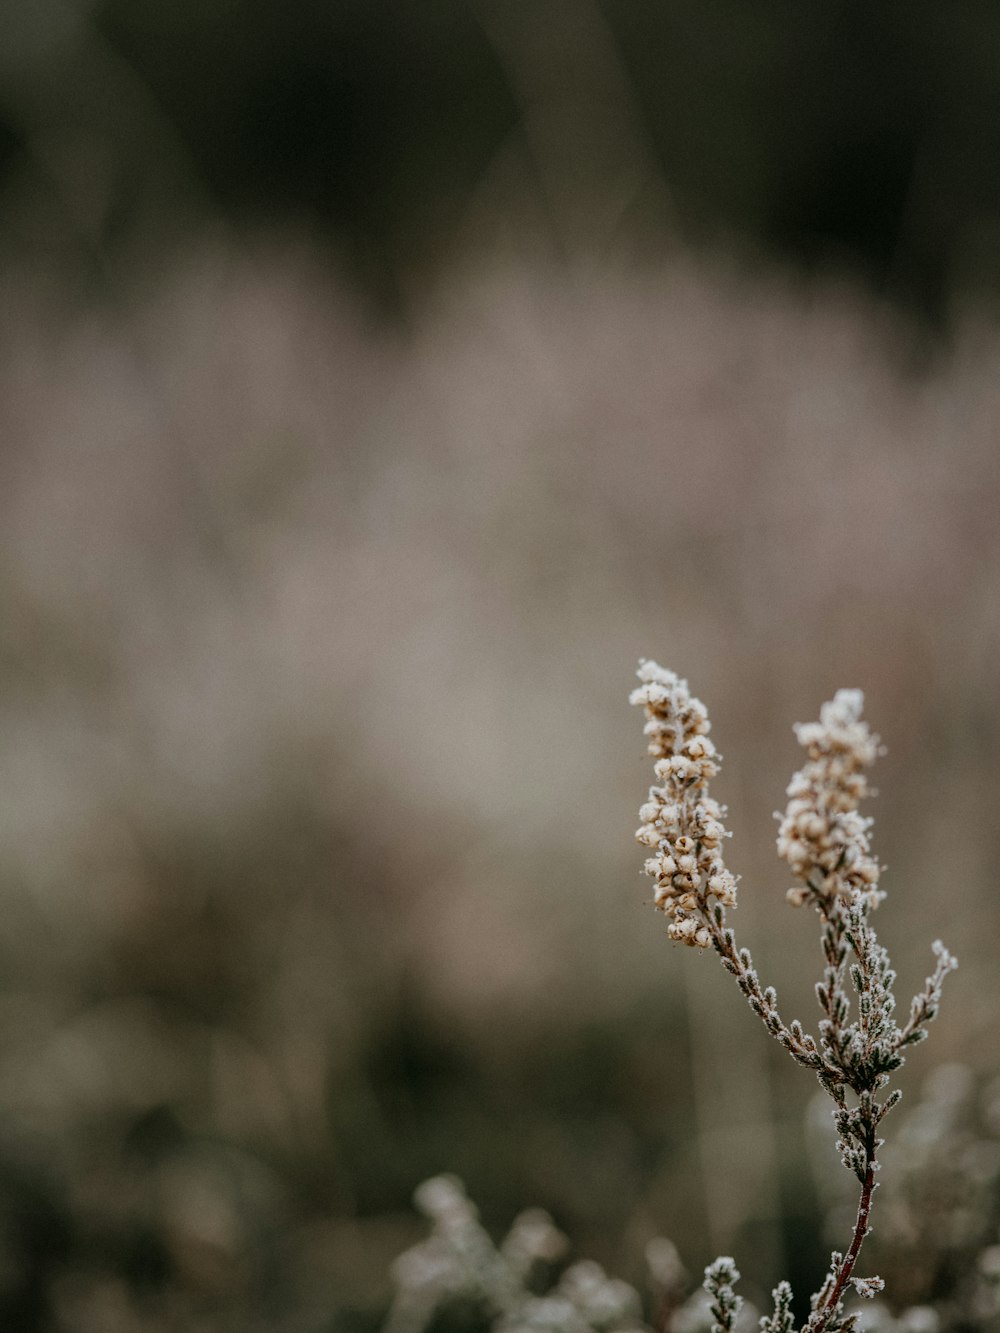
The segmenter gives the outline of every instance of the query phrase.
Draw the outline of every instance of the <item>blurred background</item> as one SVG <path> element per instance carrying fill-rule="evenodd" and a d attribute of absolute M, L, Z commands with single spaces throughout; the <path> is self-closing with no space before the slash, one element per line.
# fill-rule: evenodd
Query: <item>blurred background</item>
<path fill-rule="evenodd" d="M 425 1230 L 409 1204 L 416 1184 L 442 1169 L 460 1173 L 495 1233 L 528 1203 L 547 1207 L 581 1252 L 638 1281 L 649 1236 L 672 1235 L 693 1274 L 720 1250 L 735 1253 L 757 1299 L 784 1273 L 811 1291 L 844 1227 L 831 1125 L 811 1126 L 811 1082 L 769 1041 L 716 963 L 667 942 L 631 837 L 651 773 L 629 691 L 640 654 L 685 674 L 712 714 L 742 891 L 735 924 L 788 1011 L 813 1020 L 816 922 L 787 908 L 772 818 L 800 756 L 791 731 L 840 686 L 861 686 L 888 751 L 878 770 L 876 849 L 889 867 L 879 929 L 899 968 L 901 1004 L 921 985 L 938 935 L 962 958 L 930 1045 L 916 1052 L 902 1082 L 910 1099 L 943 1062 L 981 1121 L 968 1158 L 983 1196 L 964 1234 L 996 1242 L 996 984 L 1000 622 L 1000 13 L 994 5 L 611 0 L 2 0 L 0 95 L 0 1323 L 11 1331 L 372 1333 L 390 1301 L 389 1262 Z M 900 1279 L 905 1300 L 934 1299 L 957 1277 L 922 1258 Z"/>

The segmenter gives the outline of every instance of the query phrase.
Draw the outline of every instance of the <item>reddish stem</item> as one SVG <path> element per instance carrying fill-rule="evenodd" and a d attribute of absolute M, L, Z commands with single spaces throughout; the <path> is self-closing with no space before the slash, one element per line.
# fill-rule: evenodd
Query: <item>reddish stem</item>
<path fill-rule="evenodd" d="M 864 1239 L 868 1232 L 868 1224 L 874 1188 L 874 1155 L 870 1144 L 868 1150 L 868 1162 L 859 1205 L 858 1214 L 851 1246 L 845 1258 L 832 1291 L 823 1306 L 806 1325 L 810 1333 L 821 1333 L 840 1300 L 852 1273 Z"/>

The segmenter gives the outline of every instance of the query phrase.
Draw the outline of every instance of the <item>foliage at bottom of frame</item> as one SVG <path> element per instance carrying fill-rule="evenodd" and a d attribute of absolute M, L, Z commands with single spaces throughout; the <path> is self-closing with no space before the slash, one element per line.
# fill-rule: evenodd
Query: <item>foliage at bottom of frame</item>
<path fill-rule="evenodd" d="M 739 1277 L 731 1260 L 719 1260 L 707 1269 L 705 1288 L 693 1291 L 673 1242 L 659 1237 L 647 1245 L 648 1286 L 643 1294 L 589 1260 L 568 1262 L 569 1243 L 545 1212 L 534 1208 L 519 1215 L 502 1241 L 495 1244 L 478 1219 L 478 1212 L 456 1176 L 437 1176 L 418 1187 L 414 1202 L 431 1222 L 430 1235 L 398 1258 L 391 1270 L 396 1293 L 383 1333 L 672 1333 L 713 1333 L 718 1327 L 718 1265 L 726 1264 L 727 1287 Z M 864 1300 L 857 1326 L 869 1333 L 1000 1333 L 1000 1085 L 1000 1080 L 982 1090 L 968 1070 L 955 1065 L 940 1068 L 928 1081 L 925 1094 L 900 1127 L 893 1166 L 900 1183 L 880 1229 L 890 1250 L 889 1291 L 912 1302 L 900 1310 L 881 1299 Z M 765 1317 L 737 1296 L 731 1314 L 734 1333 L 774 1330 L 776 1319 L 791 1333 L 790 1292 L 784 1283 L 775 1291 L 776 1311 Z"/>

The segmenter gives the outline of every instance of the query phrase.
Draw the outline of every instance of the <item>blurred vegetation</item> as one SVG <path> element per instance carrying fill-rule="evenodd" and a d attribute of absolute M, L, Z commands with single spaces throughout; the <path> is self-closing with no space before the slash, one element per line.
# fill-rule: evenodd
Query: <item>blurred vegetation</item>
<path fill-rule="evenodd" d="M 713 711 L 743 888 L 739 925 L 775 982 L 807 1017 L 816 967 L 811 923 L 784 910 L 771 819 L 797 755 L 790 729 L 840 685 L 862 685 L 885 742 L 876 846 L 890 867 L 882 930 L 915 989 L 939 933 L 963 960 L 932 1054 L 993 1067 L 996 820 L 998 603 L 997 337 L 991 314 L 997 247 L 996 16 L 990 5 L 831 6 L 607 3 L 265 3 L 38 0 L 0 8 L 0 721 L 0 1326 L 23 1331 L 372 1330 L 388 1308 L 390 1260 L 422 1234 L 409 1200 L 418 1181 L 445 1169 L 462 1174 L 496 1236 L 527 1203 L 546 1206 L 580 1251 L 634 1282 L 650 1235 L 672 1235 L 692 1272 L 720 1249 L 734 1249 L 755 1300 L 782 1274 L 808 1290 L 827 1241 L 804 1119 L 809 1091 L 756 1031 L 717 968 L 677 956 L 647 910 L 631 833 L 647 780 L 642 742 L 625 700 L 641 652 L 683 671 Z"/>
<path fill-rule="evenodd" d="M 99 267 L 141 241 L 183 247 L 193 221 L 223 217 L 241 226 L 288 225 L 334 245 L 343 262 L 393 310 L 446 259 L 504 233 L 535 233 L 555 256 L 581 244 L 654 249 L 667 240 L 756 251 L 794 261 L 804 269 L 853 271 L 907 307 L 940 320 L 957 297 L 993 300 L 1000 280 L 1000 19 L 988 3 L 802 6 L 793 0 L 765 0 L 749 9 L 737 0 L 531 0 L 292 0 L 279 6 L 267 0 L 39 0 L 33 5 L 3 4 L 4 52 L 0 62 L 0 183 L 7 243 L 68 250 Z"/>

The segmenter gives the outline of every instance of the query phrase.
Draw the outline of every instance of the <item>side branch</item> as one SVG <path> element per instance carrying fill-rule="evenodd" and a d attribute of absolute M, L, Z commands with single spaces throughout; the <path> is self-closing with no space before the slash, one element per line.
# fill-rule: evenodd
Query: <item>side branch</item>
<path fill-rule="evenodd" d="M 932 947 L 937 962 L 933 973 L 927 977 L 923 989 L 912 999 L 908 1023 L 897 1033 L 894 1045 L 896 1050 L 923 1040 L 927 1034 L 925 1025 L 936 1016 L 940 1002 L 942 985 L 945 976 L 958 966 L 956 959 L 939 940 L 935 940 Z"/>
<path fill-rule="evenodd" d="M 712 936 L 712 944 L 726 969 L 735 977 L 751 1008 L 761 1019 L 770 1034 L 784 1046 L 796 1061 L 817 1073 L 828 1083 L 842 1083 L 844 1078 L 843 1072 L 825 1059 L 813 1037 L 804 1031 L 797 1019 L 786 1026 L 777 1008 L 777 995 L 772 987 L 762 988 L 749 951 L 745 949 L 737 949 L 733 930 L 722 925 L 721 911 L 707 917 Z"/>

